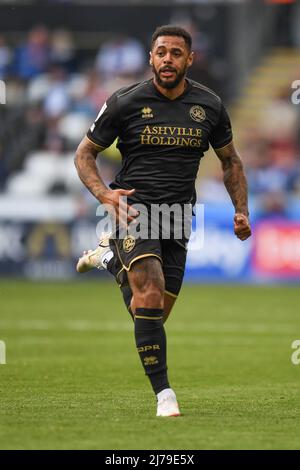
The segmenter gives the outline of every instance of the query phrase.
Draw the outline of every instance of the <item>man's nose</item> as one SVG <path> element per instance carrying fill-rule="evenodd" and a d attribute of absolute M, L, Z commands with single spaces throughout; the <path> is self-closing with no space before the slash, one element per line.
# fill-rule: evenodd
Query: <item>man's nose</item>
<path fill-rule="evenodd" d="M 164 63 L 168 63 L 172 62 L 172 58 L 170 53 L 167 53 L 164 57 Z"/>

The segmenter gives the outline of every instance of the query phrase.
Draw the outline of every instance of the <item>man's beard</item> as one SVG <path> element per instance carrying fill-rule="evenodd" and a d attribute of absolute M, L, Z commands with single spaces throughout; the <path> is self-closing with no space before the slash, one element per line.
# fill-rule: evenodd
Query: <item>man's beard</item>
<path fill-rule="evenodd" d="M 172 89 L 176 87 L 181 81 L 185 76 L 187 71 L 187 67 L 186 67 L 180 72 L 178 72 L 176 78 L 172 81 L 167 81 L 167 82 L 161 79 L 159 73 L 155 68 L 153 64 L 152 66 L 152 70 L 156 78 L 157 83 L 163 88 L 168 89 Z"/>

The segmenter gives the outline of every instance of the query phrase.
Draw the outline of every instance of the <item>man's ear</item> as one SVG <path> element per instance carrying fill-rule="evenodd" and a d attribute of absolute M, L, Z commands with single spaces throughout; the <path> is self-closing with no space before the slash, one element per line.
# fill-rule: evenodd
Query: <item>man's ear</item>
<path fill-rule="evenodd" d="M 189 55 L 188 62 L 187 66 L 188 65 L 189 68 L 193 63 L 194 57 L 194 52 L 191 52 Z"/>
<path fill-rule="evenodd" d="M 152 53 L 150 50 L 149 57 L 149 64 L 152 65 L 153 65 L 152 54 Z"/>

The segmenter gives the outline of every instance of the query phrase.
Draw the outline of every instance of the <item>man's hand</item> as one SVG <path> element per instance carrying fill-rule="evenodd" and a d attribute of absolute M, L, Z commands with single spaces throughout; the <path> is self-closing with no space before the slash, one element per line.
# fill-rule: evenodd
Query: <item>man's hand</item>
<path fill-rule="evenodd" d="M 106 209 L 111 215 L 111 216 L 116 218 L 116 222 L 127 227 L 127 223 L 134 222 L 135 218 L 139 215 L 137 211 L 132 208 L 122 200 L 125 196 L 131 196 L 135 191 L 135 189 L 129 190 L 122 189 L 112 190 L 108 189 L 104 183 L 98 171 L 96 164 L 96 159 L 98 154 L 103 148 L 95 144 L 88 139 L 88 137 L 84 137 L 78 147 L 75 158 L 75 165 L 80 178 L 84 184 L 99 202 L 105 205 Z"/>
<path fill-rule="evenodd" d="M 98 197 L 99 201 L 103 203 L 108 211 L 111 215 L 116 217 L 116 222 L 124 226 L 128 223 L 133 222 L 139 214 L 136 210 L 129 205 L 124 202 L 123 198 L 130 196 L 135 193 L 135 189 L 129 190 L 120 189 L 114 190 L 110 190 L 108 189 L 102 193 L 100 197 Z"/>
<path fill-rule="evenodd" d="M 234 232 L 237 237 L 238 238 L 243 241 L 250 237 L 251 235 L 251 229 L 249 220 L 247 216 L 243 214 L 239 213 L 236 213 L 234 217 Z"/>

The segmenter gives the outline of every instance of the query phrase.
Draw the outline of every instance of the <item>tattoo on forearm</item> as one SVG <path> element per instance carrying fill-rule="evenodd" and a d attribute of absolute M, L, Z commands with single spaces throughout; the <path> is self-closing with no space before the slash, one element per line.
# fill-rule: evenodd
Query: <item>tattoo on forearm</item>
<path fill-rule="evenodd" d="M 227 159 L 223 161 L 224 179 L 224 183 L 227 190 L 230 196 L 236 212 L 242 213 L 248 216 L 248 194 L 247 181 L 244 172 L 242 163 L 238 155 L 235 155 L 231 158 Z"/>
<path fill-rule="evenodd" d="M 248 193 L 247 182 L 240 157 L 234 146 L 233 142 L 232 142 L 221 149 L 217 149 L 216 153 L 222 164 L 224 175 L 224 183 L 233 203 L 236 213 L 242 213 L 248 217 Z"/>
<path fill-rule="evenodd" d="M 97 199 L 101 193 L 107 189 L 98 172 L 96 164 L 95 155 L 88 151 L 79 151 L 76 155 L 75 164 L 79 177 L 83 183 Z"/>

